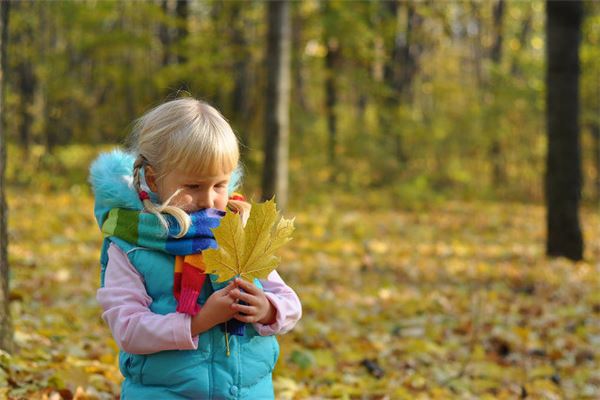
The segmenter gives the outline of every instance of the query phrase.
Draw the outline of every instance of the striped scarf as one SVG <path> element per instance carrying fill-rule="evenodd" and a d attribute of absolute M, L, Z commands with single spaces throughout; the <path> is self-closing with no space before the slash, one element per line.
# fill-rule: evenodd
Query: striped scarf
<path fill-rule="evenodd" d="M 179 226 L 173 216 L 165 215 L 169 228 L 167 233 L 159 220 L 154 214 L 135 210 L 115 208 L 110 211 L 101 229 L 105 237 L 114 236 L 138 246 L 167 253 L 175 256 L 174 275 L 174 295 L 178 303 L 177 308 L 178 312 L 194 315 L 200 310 L 197 300 L 206 278 L 205 267 L 202 257 L 202 251 L 208 248 L 216 248 L 217 244 L 211 229 L 218 227 L 225 212 L 214 209 L 205 209 L 190 214 L 191 222 L 189 231 L 181 238 L 174 237 L 179 231 Z"/>

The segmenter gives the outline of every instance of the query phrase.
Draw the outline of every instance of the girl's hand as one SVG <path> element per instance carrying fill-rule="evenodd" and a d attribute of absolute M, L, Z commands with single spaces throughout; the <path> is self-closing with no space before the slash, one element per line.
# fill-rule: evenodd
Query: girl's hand
<path fill-rule="evenodd" d="M 216 325 L 227 321 L 234 317 L 236 313 L 231 307 L 235 300 L 230 294 L 236 287 L 233 282 L 230 282 L 228 286 L 216 291 L 210 295 L 206 302 L 195 316 L 192 317 L 191 328 L 192 337 L 210 329 Z"/>
<path fill-rule="evenodd" d="M 236 302 L 231 305 L 231 309 L 238 313 L 232 317 L 242 322 L 251 323 L 257 322 L 265 325 L 269 325 L 275 322 L 276 318 L 276 309 L 261 290 L 253 284 L 242 279 L 237 278 L 233 281 L 237 287 L 231 290 L 229 294 L 231 298 L 245 302 L 246 305 L 240 304 Z M 241 292 L 240 288 L 245 290 Z"/>

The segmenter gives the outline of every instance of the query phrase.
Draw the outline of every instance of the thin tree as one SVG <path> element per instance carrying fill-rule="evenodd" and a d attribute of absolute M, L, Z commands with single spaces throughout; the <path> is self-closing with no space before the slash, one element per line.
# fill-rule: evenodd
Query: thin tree
<path fill-rule="evenodd" d="M 265 116 L 265 138 L 264 153 L 265 151 L 262 185 L 262 199 L 269 199 L 275 195 L 280 208 L 285 209 L 287 202 L 288 179 L 289 137 L 289 113 L 290 91 L 290 52 L 291 42 L 290 9 L 289 0 L 269 2 L 267 6 L 268 20 L 267 53 L 267 82 Z"/>
<path fill-rule="evenodd" d="M 158 35 L 161 45 L 162 50 L 161 61 L 161 67 L 167 67 L 171 65 L 182 65 L 188 62 L 186 38 L 189 36 L 189 25 L 190 9 L 188 0 L 176 0 L 174 10 L 170 1 L 166 0 L 161 0 L 160 4 L 163 20 L 158 27 Z M 173 81 L 165 90 L 164 95 L 172 95 L 181 91 L 190 91 L 189 83 L 184 77 L 180 77 Z M 174 20 L 176 22 L 175 27 L 171 29 Z"/>
<path fill-rule="evenodd" d="M 235 58 L 233 62 L 234 84 L 232 95 L 233 115 L 234 128 L 239 132 L 243 150 L 250 147 L 250 130 L 252 98 L 251 94 L 253 83 L 252 54 L 248 36 L 248 32 L 251 28 L 248 18 L 245 11 L 249 8 L 247 4 L 238 2 L 232 2 L 228 4 L 229 6 L 229 35 L 234 52 Z M 242 159 L 247 160 L 247 151 L 242 151 Z"/>
<path fill-rule="evenodd" d="M 338 101 L 338 79 L 341 56 L 340 42 L 335 34 L 335 11 L 331 6 L 330 2 L 324 2 L 322 7 L 323 21 L 323 41 L 326 47 L 325 64 L 325 111 L 327 122 L 328 136 L 329 140 L 328 145 L 328 159 L 331 172 L 329 179 L 333 184 L 336 180 L 337 170 L 336 162 L 337 163 L 336 151 L 338 139 L 338 127 L 336 110 Z"/>
<path fill-rule="evenodd" d="M 6 62 L 6 51 L 8 36 L 9 8 L 10 4 L 9 0 L 4 0 L 0 2 L 0 349 L 7 351 L 12 351 L 13 345 L 13 333 L 9 305 L 9 270 L 7 248 L 8 243 L 7 228 L 7 207 L 5 199 L 5 177 L 6 155 L 5 124 L 4 97 Z"/>
<path fill-rule="evenodd" d="M 29 156 L 30 148 L 32 141 L 32 136 L 31 132 L 33 123 L 33 116 L 31 109 L 34 102 L 34 98 L 36 89 L 36 77 L 34 71 L 34 64 L 31 55 L 24 51 L 19 53 L 21 53 L 15 69 L 15 79 L 18 83 L 19 91 L 19 103 L 17 109 L 18 114 L 21 116 L 21 122 L 19 128 L 20 141 L 26 157 Z M 13 40 L 19 43 L 19 48 L 30 49 L 34 46 L 34 29 L 31 23 L 24 26 L 18 36 L 13 36 Z M 23 4 L 15 3 L 12 7 L 36 7 L 34 3 L 28 4 Z M 16 8 L 12 11 L 18 12 Z"/>
<path fill-rule="evenodd" d="M 416 10 L 417 5 L 413 3 L 404 3 L 397 0 L 381 3 L 388 13 L 387 18 L 391 18 L 395 26 L 393 40 L 387 40 L 387 50 L 389 54 L 388 60 L 384 65 L 383 75 L 388 91 L 384 101 L 386 106 L 380 118 L 384 131 L 386 135 L 393 134 L 394 141 L 395 157 L 400 164 L 406 164 L 409 160 L 408 151 L 405 147 L 405 134 L 389 115 L 393 115 L 401 107 L 409 107 L 413 102 L 413 81 L 419 70 L 419 63 L 423 48 L 415 36 L 423 18 Z M 405 20 L 404 27 L 399 21 Z"/>
<path fill-rule="evenodd" d="M 189 0 L 177 0 L 176 4 L 176 8 L 175 12 L 177 17 L 177 23 L 176 36 L 175 40 L 180 48 L 180 49 L 177 53 L 176 59 L 178 64 L 184 64 L 187 62 L 187 58 L 185 50 L 182 45 L 182 42 L 188 37 L 189 31 L 188 27 L 189 11 Z"/>
<path fill-rule="evenodd" d="M 170 29 L 168 23 L 166 22 L 170 15 L 169 4 L 168 0 L 161 0 L 161 5 L 162 15 L 164 19 L 160 22 L 158 31 L 162 49 L 161 66 L 165 67 L 171 64 L 172 54 L 171 42 L 172 42 Z"/>
<path fill-rule="evenodd" d="M 545 182 L 545 193 L 547 208 L 547 233 L 546 252 L 548 256 L 564 256 L 573 260 L 581 260 L 583 256 L 583 241 L 578 212 L 582 185 L 579 117 L 579 86 L 580 64 L 578 51 L 581 37 L 582 3 L 577 1 L 548 1 L 546 3 L 546 46 L 547 68 L 546 80 L 547 92 L 547 123 L 548 145 Z"/>
<path fill-rule="evenodd" d="M 498 0 L 493 7 L 493 44 L 490 50 L 490 58 L 493 64 L 499 69 L 502 61 L 502 45 L 504 36 L 503 27 L 503 16 L 505 12 L 505 0 Z M 500 132 L 496 129 L 491 129 L 492 139 L 488 152 L 492 165 L 492 182 L 495 187 L 498 187 L 506 182 L 505 172 L 502 161 L 502 155 L 503 151 L 500 138 Z"/>

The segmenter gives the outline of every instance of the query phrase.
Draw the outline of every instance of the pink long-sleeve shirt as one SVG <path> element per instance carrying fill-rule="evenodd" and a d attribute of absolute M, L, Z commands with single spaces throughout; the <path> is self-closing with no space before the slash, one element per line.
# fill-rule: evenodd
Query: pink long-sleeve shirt
<path fill-rule="evenodd" d="M 115 340 L 121 349 L 127 352 L 137 354 L 147 354 L 165 350 L 185 350 L 198 349 L 198 336 L 191 336 L 191 316 L 176 312 L 163 315 L 154 313 L 149 309 L 152 299 L 146 292 L 143 278 L 131 263 L 125 253 L 117 245 L 111 244 L 108 250 L 109 261 L 106 268 L 104 286 L 97 291 L 97 299 L 104 311 L 102 317 L 108 324 Z M 294 327 L 302 313 L 301 304 L 297 295 L 282 279 L 277 272 L 273 270 L 266 280 L 261 280 L 266 297 L 276 309 L 276 320 L 272 325 L 253 324 L 257 332 L 262 336 L 286 333 Z"/>

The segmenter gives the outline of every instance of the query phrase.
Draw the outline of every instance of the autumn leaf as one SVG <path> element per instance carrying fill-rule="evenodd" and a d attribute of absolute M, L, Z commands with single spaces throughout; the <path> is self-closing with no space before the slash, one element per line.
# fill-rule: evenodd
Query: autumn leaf
<path fill-rule="evenodd" d="M 291 235 L 294 230 L 294 223 L 293 219 L 280 218 L 274 199 L 261 203 L 253 203 L 249 218 L 245 228 L 242 225 L 242 220 L 238 215 L 228 211 L 218 228 L 213 229 L 219 248 L 204 251 L 204 259 L 209 273 L 218 275 L 218 282 L 226 281 L 237 276 L 251 282 L 256 278 L 265 279 L 276 268 L 280 261 L 275 252 L 292 239 Z"/>

